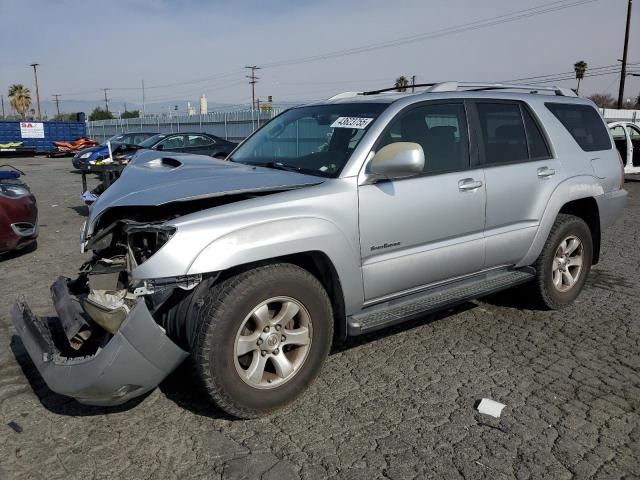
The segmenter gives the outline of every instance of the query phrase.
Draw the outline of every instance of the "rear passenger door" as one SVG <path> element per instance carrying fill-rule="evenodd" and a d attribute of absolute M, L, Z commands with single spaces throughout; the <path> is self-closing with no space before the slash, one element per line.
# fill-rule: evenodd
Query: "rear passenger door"
<path fill-rule="evenodd" d="M 534 113 L 524 102 L 491 100 L 485 101 L 474 101 L 473 113 L 478 129 L 481 162 L 485 169 L 486 189 L 485 249 L 487 268 L 518 263 L 526 254 L 533 240 L 548 200 L 562 176 L 560 162 L 553 158 L 546 135 Z"/>

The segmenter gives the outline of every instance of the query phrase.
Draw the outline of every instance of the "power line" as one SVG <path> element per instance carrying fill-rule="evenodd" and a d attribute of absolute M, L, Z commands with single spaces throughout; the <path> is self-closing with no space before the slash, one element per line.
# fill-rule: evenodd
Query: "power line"
<path fill-rule="evenodd" d="M 352 55 L 424 41 L 450 35 L 481 29 L 566 9 L 600 1 L 601 0 L 558 0 L 533 7 L 479 20 L 432 31 L 382 42 L 376 44 L 346 49 L 305 57 L 262 64 L 262 68 L 274 68 L 336 58 L 344 56 Z M 238 73 L 243 69 L 237 69 L 195 80 L 158 85 L 147 86 L 146 89 L 158 89 L 178 87 L 186 85 L 195 84 L 232 76 Z M 119 87 L 112 90 L 140 90 L 140 87 Z M 64 94 L 69 96 L 77 94 Z M 256 88 L 254 83 L 251 88 Z"/>
<path fill-rule="evenodd" d="M 538 6 L 501 15 L 441 29 L 369 45 L 347 49 L 290 60 L 263 64 L 263 68 L 270 68 L 293 65 L 357 54 L 414 43 L 459 33 L 485 28 L 570 8 L 596 2 L 601 0 L 562 0 L 543 4 Z"/>

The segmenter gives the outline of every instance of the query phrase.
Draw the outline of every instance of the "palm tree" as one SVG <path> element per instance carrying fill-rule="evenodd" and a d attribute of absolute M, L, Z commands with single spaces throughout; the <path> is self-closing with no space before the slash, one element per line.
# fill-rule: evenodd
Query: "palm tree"
<path fill-rule="evenodd" d="M 581 80 L 583 79 L 586 71 L 588 67 L 588 64 L 584 61 L 583 60 L 576 62 L 574 65 L 574 69 L 577 81 L 576 95 L 577 93 L 578 95 Z"/>
<path fill-rule="evenodd" d="M 31 105 L 31 93 L 29 89 L 25 87 L 21 84 L 14 84 L 9 87 L 8 96 L 10 104 L 15 111 L 21 115 L 23 119 L 26 117 L 26 113 L 28 112 Z"/>
<path fill-rule="evenodd" d="M 406 92 L 407 88 L 409 85 L 409 80 L 404 76 L 399 76 L 395 81 L 395 85 L 394 85 L 398 92 Z"/>

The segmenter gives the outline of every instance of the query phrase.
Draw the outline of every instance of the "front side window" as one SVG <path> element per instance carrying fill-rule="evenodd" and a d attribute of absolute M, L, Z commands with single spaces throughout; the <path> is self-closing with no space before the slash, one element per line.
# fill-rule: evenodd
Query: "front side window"
<path fill-rule="evenodd" d="M 463 170 L 469 167 L 469 148 L 467 122 L 463 104 L 432 104 L 414 108 L 399 115 L 390 125 L 378 144 L 377 149 L 389 144 L 399 142 L 408 142 L 417 143 L 422 146 L 425 157 L 424 173 L 429 174 Z"/>
<path fill-rule="evenodd" d="M 381 103 L 352 103 L 311 106 L 290 109 L 273 119 L 237 148 L 231 160 L 237 162 L 279 169 L 292 170 L 319 176 L 337 177 L 346 164 L 358 144 L 373 123 L 388 105 Z"/>
<path fill-rule="evenodd" d="M 609 135 L 607 129 L 601 116 L 595 108 L 589 105 L 577 104 L 545 103 L 546 106 L 568 131 L 582 149 L 589 152 L 594 151 L 610 150 L 612 147 Z"/>
<path fill-rule="evenodd" d="M 636 142 L 640 141 L 640 129 L 639 129 L 629 126 L 628 129 L 631 141 Z"/>

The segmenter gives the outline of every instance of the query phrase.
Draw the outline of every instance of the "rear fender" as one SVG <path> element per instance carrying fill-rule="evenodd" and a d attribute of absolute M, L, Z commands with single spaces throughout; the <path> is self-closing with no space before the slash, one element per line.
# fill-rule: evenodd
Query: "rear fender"
<path fill-rule="evenodd" d="M 594 177 L 585 175 L 570 178 L 561 183 L 557 186 L 547 204 L 537 231 L 531 246 L 523 260 L 517 264 L 518 267 L 530 265 L 534 263 L 540 254 L 558 215 L 563 206 L 569 202 L 585 198 L 599 198 L 604 194 L 604 190 L 601 184 Z"/>

